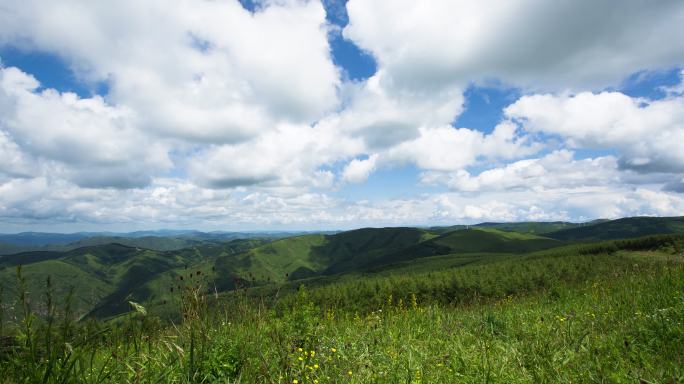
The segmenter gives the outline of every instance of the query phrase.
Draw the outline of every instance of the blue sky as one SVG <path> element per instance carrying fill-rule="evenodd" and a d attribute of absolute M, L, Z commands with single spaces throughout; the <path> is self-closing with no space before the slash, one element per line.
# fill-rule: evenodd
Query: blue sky
<path fill-rule="evenodd" d="M 684 138 L 682 82 L 684 46 L 663 38 L 681 30 L 684 7 L 675 2 L 643 12 L 648 5 L 632 0 L 620 10 L 597 6 L 599 25 L 577 25 L 590 2 L 563 5 L 565 14 L 553 23 L 554 11 L 501 14 L 470 4 L 442 1 L 421 8 L 408 1 L 404 9 L 383 1 L 292 1 L 286 2 L 222 1 L 203 5 L 187 0 L 160 20 L 125 16 L 155 14 L 154 4 L 81 4 L 65 19 L 44 23 L 64 5 L 41 6 L 40 2 L 12 2 L 0 12 L 0 151 L 0 232 L 194 228 L 210 230 L 330 229 L 393 225 L 435 225 L 489 221 L 553 220 L 575 221 L 637 215 L 679 215 L 683 213 L 684 157 L 674 143 Z M 511 33 L 503 25 L 526 26 Z M 577 34 L 576 28 L 596 29 Z"/>

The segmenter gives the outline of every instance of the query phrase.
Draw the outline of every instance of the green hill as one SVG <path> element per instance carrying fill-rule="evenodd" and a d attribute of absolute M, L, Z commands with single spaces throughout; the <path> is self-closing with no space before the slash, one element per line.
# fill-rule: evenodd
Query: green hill
<path fill-rule="evenodd" d="M 165 382 L 412 383 L 493 382 L 679 382 L 684 368 L 684 234 L 664 234 L 618 240 L 570 242 L 523 232 L 501 230 L 490 226 L 440 232 L 413 228 L 367 228 L 335 234 L 310 234 L 272 241 L 254 239 L 220 243 L 208 242 L 177 250 L 159 251 L 118 244 L 95 245 L 62 252 L 31 252 L 0 257 L 0 362 L 0 376 L 7 382 Z M 681 218 L 633 219 L 599 224 L 591 228 L 602 237 L 654 231 L 678 231 Z M 63 308 L 71 290 L 74 316 Z M 18 264 L 24 278 L 15 284 Z M 52 282 L 52 295 L 46 295 L 48 277 Z"/>
<path fill-rule="evenodd" d="M 632 217 L 602 222 L 597 224 L 582 226 L 574 228 L 557 231 L 546 234 L 546 236 L 562 241 L 596 241 L 628 238 L 661 234 L 671 234 L 684 233 L 684 217 Z"/>
<path fill-rule="evenodd" d="M 415 245 L 434 236 L 426 231 L 414 228 L 365 228 L 331 235 L 317 234 L 298 236 L 277 240 L 253 249 L 242 254 L 218 258 L 215 264 L 221 280 L 218 285 L 224 288 L 231 287 L 233 278 L 259 283 L 278 282 L 301 279 L 323 274 L 334 274 L 363 268 L 377 262 L 384 262 L 390 254 Z"/>
<path fill-rule="evenodd" d="M 109 317 L 128 310 L 127 302 L 131 300 L 158 308 L 171 299 L 181 280 L 200 276 L 207 289 L 218 292 L 233 290 L 237 287 L 278 286 L 292 283 L 295 287 L 299 282 L 332 281 L 340 276 L 380 272 L 391 275 L 397 273 L 427 273 L 444 269 L 518 258 L 524 255 L 570 244 L 665 233 L 684 233 L 684 218 L 629 218 L 571 228 L 539 235 L 531 231 L 544 231 L 556 226 L 565 226 L 569 223 L 524 223 L 512 224 L 488 223 L 463 229 L 441 230 L 402 227 L 392 228 L 366 228 L 332 234 L 308 234 L 274 240 L 260 239 L 243 239 L 222 243 L 170 238 L 142 237 L 120 240 L 127 243 L 96 244 L 110 237 L 84 239 L 80 244 L 94 242 L 89 246 L 63 251 L 38 251 L 0 256 L 0 270 L 3 286 L 14 282 L 16 265 L 25 265 L 27 288 L 32 292 L 44 292 L 46 275 L 53 274 L 55 286 L 66 287 L 74 286 L 79 297 L 79 313 L 99 317 Z M 5 289 L 3 299 L 10 299 L 17 292 Z M 149 249 L 140 245 L 151 245 L 162 249 Z"/>
<path fill-rule="evenodd" d="M 518 253 L 534 251 L 562 245 L 559 241 L 535 235 L 481 228 L 457 230 L 438 235 L 423 229 L 399 227 L 397 228 L 367 228 L 349 231 L 331 235 L 306 235 L 278 240 L 253 249 L 243 254 L 229 256 L 216 259 L 216 269 L 222 277 L 219 286 L 226 289 L 232 287 L 233 280 L 238 279 L 253 282 L 257 284 L 297 280 L 322 275 L 331 275 L 364 270 L 420 258 L 449 254 L 486 253 Z"/>
<path fill-rule="evenodd" d="M 52 276 L 52 284 L 62 295 L 73 287 L 77 314 L 84 315 L 88 314 L 98 317 L 106 317 L 128 310 L 127 300 L 147 302 L 172 286 L 173 279 L 183 274 L 184 270 L 190 266 L 211 270 L 214 259 L 242 253 L 254 247 L 264 244 L 266 240 L 254 239 L 241 239 L 222 244 L 206 243 L 194 247 L 171 251 L 158 251 L 114 243 L 84 247 L 63 252 L 53 251 L 39 251 L 0 256 L 0 282 L 3 286 L 3 302 L 9 302 L 16 298 L 16 267 L 22 264 L 22 273 L 26 282 L 26 289 L 34 294 L 44 294 L 46 290 L 46 279 L 48 275 Z"/>
<path fill-rule="evenodd" d="M 450 253 L 466 253 L 481 252 L 504 253 L 518 253 L 529 252 L 549 248 L 560 245 L 558 241 L 537 235 L 503 231 L 489 228 L 479 228 L 475 229 L 469 229 L 450 232 L 429 241 L 439 246 L 449 247 Z"/>

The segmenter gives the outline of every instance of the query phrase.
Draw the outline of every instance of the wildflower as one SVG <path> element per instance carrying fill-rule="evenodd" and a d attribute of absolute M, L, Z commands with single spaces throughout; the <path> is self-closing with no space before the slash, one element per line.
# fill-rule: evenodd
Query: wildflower
<path fill-rule="evenodd" d="M 352 372 L 350 369 L 348 372 L 349 377 L 350 376 L 352 376 Z"/>
<path fill-rule="evenodd" d="M 300 382 L 296 379 L 294 379 L 293 382 L 293 384 L 297 384 Z"/>
<path fill-rule="evenodd" d="M 336 348 L 331 348 L 331 352 L 336 353 L 337 349 L 336 351 Z"/>
<path fill-rule="evenodd" d="M 313 368 L 316 369 L 320 368 L 319 367 L 319 365 L 318 364 L 314 364 Z"/>
<path fill-rule="evenodd" d="M 298 352 L 303 352 L 303 349 L 302 348 L 298 348 Z"/>

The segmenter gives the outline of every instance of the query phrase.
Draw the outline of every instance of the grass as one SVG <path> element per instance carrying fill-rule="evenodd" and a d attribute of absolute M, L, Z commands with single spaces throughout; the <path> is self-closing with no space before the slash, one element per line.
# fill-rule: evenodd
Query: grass
<path fill-rule="evenodd" d="M 632 217 L 614 220 L 552 232 L 545 235 L 563 241 L 596 241 L 620 239 L 639 237 L 660 234 L 679 234 L 684 233 L 684 217 Z"/>
<path fill-rule="evenodd" d="M 207 272 L 190 269 L 168 276 L 179 288 L 169 298 L 179 311 L 178 321 L 166 324 L 141 305 L 131 302 L 129 312 L 106 321 L 72 321 L 68 302 L 47 279 L 40 296 L 26 292 L 26 278 L 19 275 L 15 317 L 0 319 L 0 376 L 8 383 L 192 382 L 257 383 L 532 383 L 625 382 L 664 383 L 684 381 L 684 260 L 681 237 L 662 237 L 566 247 L 527 254 L 479 254 L 442 256 L 414 261 L 418 271 L 411 271 L 410 262 L 381 268 L 377 271 L 311 279 L 306 287 L 294 289 L 295 282 L 253 288 L 217 295 L 207 292 Z"/>
<path fill-rule="evenodd" d="M 584 238 L 591 235 L 588 241 L 596 241 L 603 237 L 625 237 L 642 233 L 679 232 L 682 218 L 629 218 L 584 226 L 573 229 L 546 233 L 542 236 L 531 232 L 549 231 L 553 228 L 568 226 L 568 223 L 486 223 L 467 229 L 443 228 L 438 231 L 415 228 L 367 228 L 327 235 L 312 234 L 275 240 L 261 239 L 242 239 L 223 243 L 201 242 L 188 238 L 165 238 L 145 237 L 119 240 L 126 244 L 97 244 L 102 238 L 85 239 L 82 244 L 93 241 L 95 245 L 64 251 L 40 251 L 0 256 L 0 273 L 10 277 L 16 265 L 23 264 L 37 276 L 45 276 L 54 270 L 54 261 L 69 263 L 69 270 L 79 269 L 88 275 L 79 286 L 75 296 L 79 313 L 102 318 L 118 315 L 128 310 L 128 300 L 136 301 L 156 311 L 174 312 L 160 307 L 171 300 L 171 290 L 177 277 L 187 272 L 186 268 L 199 270 L 214 279 L 206 284 L 219 292 L 235 289 L 237 285 L 263 286 L 276 291 L 279 284 L 286 284 L 288 289 L 303 282 L 317 284 L 369 274 L 417 274 L 510 259 L 569 244 L 571 249 L 576 246 L 563 239 Z M 73 285 L 71 275 L 57 273 L 52 277 L 56 286 Z M 27 279 L 28 291 L 41 291 L 43 279 Z M 177 248 L 187 243 L 189 247 L 164 251 L 149 249 L 142 245 L 165 249 Z M 5 301 L 12 291 L 9 287 L 5 292 Z"/>

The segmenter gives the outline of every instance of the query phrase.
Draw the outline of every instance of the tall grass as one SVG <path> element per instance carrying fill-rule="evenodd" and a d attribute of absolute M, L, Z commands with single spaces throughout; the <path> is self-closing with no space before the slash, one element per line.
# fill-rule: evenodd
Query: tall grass
<path fill-rule="evenodd" d="M 213 280 L 202 273 L 186 271 L 173 286 L 175 306 L 180 312 L 175 320 L 163 323 L 140 304 L 131 302 L 131 313 L 103 321 L 76 319 L 68 308 L 71 298 L 57 299 L 50 279 L 38 301 L 26 288 L 20 268 L 17 274 L 17 301 L 11 316 L 1 319 L 0 377 L 7 383 L 213 383 L 418 383 L 645 382 L 684 382 L 684 269 L 678 243 L 659 242 L 656 247 L 622 246 L 607 252 L 600 247 L 532 255 L 498 262 L 423 274 L 365 276 L 355 291 L 352 280 L 321 287 L 304 287 L 277 297 L 261 297 L 264 291 L 239 288 L 221 297 L 207 285 Z"/>

